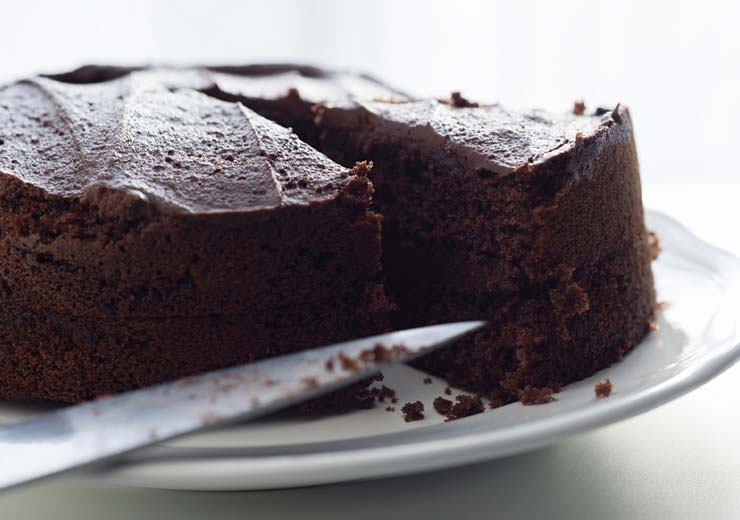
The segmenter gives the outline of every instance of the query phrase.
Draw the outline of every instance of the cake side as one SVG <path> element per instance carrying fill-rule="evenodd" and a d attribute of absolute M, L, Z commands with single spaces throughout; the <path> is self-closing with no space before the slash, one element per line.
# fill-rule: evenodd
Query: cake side
<path fill-rule="evenodd" d="M 237 314 L 220 314 L 159 318 L 94 318 L 5 306 L 0 311 L 0 398 L 14 400 L 42 400 L 77 402 L 160 383 L 213 370 L 356 338 L 357 334 L 367 336 L 387 331 L 387 302 L 380 286 L 366 286 L 367 292 L 342 301 L 316 297 L 309 301 L 310 309 L 266 305 Z"/>

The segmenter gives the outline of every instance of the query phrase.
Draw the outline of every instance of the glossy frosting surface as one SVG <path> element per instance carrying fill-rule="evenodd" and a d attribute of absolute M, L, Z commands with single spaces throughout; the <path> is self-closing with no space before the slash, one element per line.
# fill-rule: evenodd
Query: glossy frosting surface
<path fill-rule="evenodd" d="M 620 108 L 598 115 L 557 114 L 536 110 L 518 112 L 497 105 L 460 107 L 437 100 L 423 100 L 394 103 L 356 100 L 356 108 L 327 107 L 322 116 L 327 126 L 353 127 L 363 125 L 376 134 L 415 139 L 420 148 L 438 149 L 464 158 L 470 168 L 483 168 L 499 173 L 508 173 L 528 164 L 537 164 L 552 156 L 572 150 L 578 141 L 594 137 L 628 115 L 625 108 Z"/>
<path fill-rule="evenodd" d="M 292 95 L 306 102 L 326 104 L 321 124 L 361 128 L 391 136 L 414 139 L 420 148 L 430 148 L 463 158 L 469 166 L 504 174 L 573 150 L 580 141 L 591 139 L 629 117 L 624 107 L 589 116 L 534 111 L 516 112 L 497 105 L 460 106 L 435 100 L 410 101 L 402 94 L 366 76 L 295 65 L 254 65 L 239 67 L 121 67 L 87 66 L 65 74 L 28 79 L 0 88 L 0 173 L 12 176 L 55 195 L 93 198 L 107 193 L 101 186 L 177 211 L 203 213 L 248 211 L 330 200 L 344 183 L 346 170 L 302 142 L 292 132 L 269 121 L 238 103 L 219 99 L 257 99 L 278 103 Z"/>
<path fill-rule="evenodd" d="M 98 190 L 102 186 L 154 202 L 173 210 L 196 213 L 245 211 L 314 202 L 332 198 L 343 183 L 346 170 L 303 143 L 291 132 L 263 118 L 240 104 L 221 101 L 193 89 L 206 85 L 199 70 L 162 70 L 131 71 L 108 81 L 76 84 L 40 77 L 11 84 L 0 89 L 0 174 L 10 175 L 55 195 L 94 197 L 109 190 Z"/>
<path fill-rule="evenodd" d="M 287 97 L 291 90 L 296 90 L 301 99 L 309 103 L 348 104 L 352 98 L 372 100 L 406 100 L 408 96 L 367 75 L 341 71 L 331 71 L 310 66 L 290 64 L 259 64 L 242 66 L 149 67 L 123 67 L 88 65 L 66 73 L 48 76 L 56 80 L 71 83 L 95 83 L 117 78 L 131 73 L 149 71 L 163 78 L 172 86 L 189 88 L 214 93 L 219 92 L 251 99 L 278 100 Z"/>

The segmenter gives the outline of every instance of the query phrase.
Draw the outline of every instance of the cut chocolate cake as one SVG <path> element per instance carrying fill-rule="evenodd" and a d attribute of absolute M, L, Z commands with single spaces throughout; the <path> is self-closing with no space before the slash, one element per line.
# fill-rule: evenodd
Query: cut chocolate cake
<path fill-rule="evenodd" d="M 325 105 L 318 113 L 322 150 L 340 163 L 350 164 L 358 158 L 373 160 L 374 208 L 383 215 L 383 264 L 386 291 L 399 308 L 392 318 L 397 328 L 464 319 L 488 320 L 491 327 L 456 346 L 422 358 L 417 364 L 461 387 L 490 392 L 496 401 L 516 399 L 526 387 L 557 389 L 561 385 L 587 376 L 617 360 L 647 333 L 655 304 L 648 238 L 644 224 L 637 159 L 629 114 L 622 106 L 593 116 L 555 115 L 539 112 L 513 112 L 498 106 L 478 106 L 456 94 L 450 102 L 431 100 L 396 103 L 357 101 L 354 107 Z"/>
<path fill-rule="evenodd" d="M 450 102 L 416 101 L 369 78 L 290 64 L 238 67 L 157 68 L 85 67 L 69 73 L 17 82 L 0 89 L 0 397 L 81 400 L 211 369 L 379 332 L 391 326 L 401 328 L 455 320 L 486 319 L 489 329 L 417 363 L 459 386 L 488 393 L 501 404 L 585 377 L 617 360 L 647 333 L 655 304 L 648 239 L 644 226 L 638 169 L 629 113 L 620 107 L 589 116 L 507 111 L 499 106 L 477 106 L 456 93 Z M 294 130 L 301 139 L 251 110 Z"/>
<path fill-rule="evenodd" d="M 168 79 L 147 71 L 93 84 L 71 84 L 40 77 L 0 88 L 0 396 L 7 398 L 77 401 L 242 362 L 385 331 L 389 305 L 377 280 L 380 252 L 380 217 L 368 209 L 371 194 L 366 165 L 343 168 L 299 140 L 293 133 L 242 106 L 190 90 L 172 88 Z"/>

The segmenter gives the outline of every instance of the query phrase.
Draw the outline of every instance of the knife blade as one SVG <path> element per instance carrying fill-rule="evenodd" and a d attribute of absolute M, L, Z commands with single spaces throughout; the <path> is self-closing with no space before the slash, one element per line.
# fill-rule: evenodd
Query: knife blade
<path fill-rule="evenodd" d="M 252 419 L 312 398 L 360 380 L 379 371 L 383 365 L 406 361 L 435 349 L 482 327 L 484 322 L 472 321 L 431 326 L 390 333 L 299 352 L 204 374 L 64 408 L 0 427 L 0 490 L 5 489 L 111 458 L 161 441 L 225 423 Z"/>

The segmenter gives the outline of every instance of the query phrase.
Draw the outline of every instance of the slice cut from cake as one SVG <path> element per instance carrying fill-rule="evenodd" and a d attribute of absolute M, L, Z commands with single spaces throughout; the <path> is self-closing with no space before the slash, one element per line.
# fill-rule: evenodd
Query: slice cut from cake
<path fill-rule="evenodd" d="M 0 394 L 3 398 L 77 401 L 247 361 L 385 331 L 389 305 L 377 280 L 380 252 L 380 217 L 368 209 L 372 190 L 365 165 L 343 168 L 299 140 L 292 132 L 235 103 L 225 102 L 193 90 L 172 87 L 172 77 L 150 71 L 129 73 L 108 81 L 75 85 L 41 77 L 0 87 Z"/>
<path fill-rule="evenodd" d="M 619 359 L 647 333 L 655 304 L 648 238 L 644 224 L 637 159 L 629 113 L 623 106 L 588 116 L 509 111 L 497 105 L 479 107 L 456 94 L 449 102 L 429 100 L 396 103 L 357 101 L 353 107 L 326 105 L 320 109 L 316 120 L 321 130 L 320 149 L 340 163 L 351 164 L 360 158 L 374 163 L 370 177 L 376 189 L 375 209 L 383 215 L 383 264 L 386 291 L 398 306 L 392 320 L 398 328 L 462 319 L 488 319 L 491 327 L 456 346 L 423 358 L 419 365 L 448 379 L 452 384 L 490 393 L 496 403 L 519 398 L 532 388 L 556 390 L 563 384 L 583 378 Z"/>

